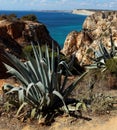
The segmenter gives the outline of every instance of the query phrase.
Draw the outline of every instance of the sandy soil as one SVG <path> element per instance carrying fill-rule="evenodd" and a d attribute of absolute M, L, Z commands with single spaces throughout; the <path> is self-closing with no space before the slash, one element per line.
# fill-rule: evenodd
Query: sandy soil
<path fill-rule="evenodd" d="M 100 117 L 94 117 L 91 121 L 87 121 L 83 119 L 74 120 L 73 118 L 69 117 L 60 117 L 56 119 L 56 123 L 55 121 L 51 126 L 40 126 L 39 124 L 22 123 L 16 119 L 8 120 L 7 118 L 3 118 L 2 122 L 0 119 L 0 121 L 2 124 L 0 126 L 0 130 L 117 130 L 117 117 L 113 116 L 112 117 L 108 116 L 102 116 Z"/>
<path fill-rule="evenodd" d="M 62 128 L 61 129 L 61 124 L 59 122 L 57 125 L 57 123 L 51 128 L 49 129 L 51 130 L 55 130 L 53 129 L 57 130 L 62 129 L 60 130 L 117 130 L 117 117 L 113 117 L 108 120 L 109 121 L 104 121 L 104 119 L 100 119 L 99 117 L 97 118 L 95 118 L 91 121 L 86 121 L 88 122 L 84 121 L 84 124 L 82 120 L 82 125 L 76 125 L 76 123 L 74 126 L 74 124 L 68 127 Z M 80 120 L 78 123 L 79 124 Z"/>

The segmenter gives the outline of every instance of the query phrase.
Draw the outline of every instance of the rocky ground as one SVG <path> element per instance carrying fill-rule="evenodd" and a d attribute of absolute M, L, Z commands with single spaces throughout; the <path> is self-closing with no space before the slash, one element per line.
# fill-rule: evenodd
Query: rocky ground
<path fill-rule="evenodd" d="M 88 86 L 93 79 L 94 75 L 94 73 L 93 72 L 93 77 L 88 75 L 87 76 L 78 86 L 74 91 L 73 90 L 72 96 L 77 98 L 88 99 L 91 95 L 96 97 L 95 98 L 95 99 L 90 109 L 90 107 L 85 111 L 82 110 L 82 116 L 79 115 L 77 118 L 72 116 L 64 115 L 58 115 L 55 119 L 54 117 L 54 122 L 50 125 L 48 126 L 41 124 L 36 120 L 29 120 L 31 119 L 24 120 L 16 118 L 15 115 L 16 111 L 11 110 L 9 113 L 5 112 L 3 108 L 3 104 L 1 104 L 0 115 L 0 130 L 60 130 L 58 129 L 65 130 L 77 130 L 75 129 L 82 130 L 108 130 L 116 130 L 117 128 L 117 104 L 116 100 L 117 94 L 117 87 L 115 82 L 116 80 L 113 76 L 109 77 L 111 75 L 107 74 L 106 73 L 106 77 L 98 77 L 96 80 L 95 86 L 94 87 L 93 92 L 89 91 L 89 90 Z M 1 86 L 5 84 L 3 83 L 7 83 L 16 84 L 16 82 L 10 78 L 11 79 L 1 79 L 0 82 L 0 92 L 2 96 L 2 93 Z M 111 106 L 106 106 L 103 104 L 107 103 L 106 100 L 107 102 L 109 97 L 109 101 L 112 97 L 111 104 L 112 102 L 114 103 L 109 105 Z M 75 77 L 70 77 L 69 80 L 69 82 L 73 81 Z M 103 98 L 103 102 L 102 100 Z"/>

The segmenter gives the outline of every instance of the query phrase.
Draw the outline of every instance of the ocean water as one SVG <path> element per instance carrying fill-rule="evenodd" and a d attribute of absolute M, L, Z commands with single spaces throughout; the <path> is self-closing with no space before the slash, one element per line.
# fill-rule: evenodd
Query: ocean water
<path fill-rule="evenodd" d="M 68 12 L 47 12 L 31 11 L 0 11 L 0 14 L 9 14 L 13 13 L 17 15 L 19 18 L 23 16 L 24 15 L 31 14 L 35 14 L 40 22 L 44 23 L 49 31 L 50 34 L 52 38 L 58 42 L 62 49 L 66 36 L 69 35 L 67 34 L 74 30 L 79 31 L 82 29 L 82 25 L 86 17 L 87 16 L 79 15 L 72 14 Z"/>

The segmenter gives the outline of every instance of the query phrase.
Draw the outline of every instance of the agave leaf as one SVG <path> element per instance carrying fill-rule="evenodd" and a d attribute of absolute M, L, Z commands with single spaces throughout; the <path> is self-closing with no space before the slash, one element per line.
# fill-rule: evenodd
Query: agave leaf
<path fill-rule="evenodd" d="M 60 91 L 58 84 L 58 75 L 54 73 L 53 72 L 52 81 L 52 90 L 51 88 L 52 92 L 55 88 L 56 91 Z M 50 87 L 51 87 L 51 86 L 50 85 Z"/>
<path fill-rule="evenodd" d="M 54 65 L 55 67 L 55 63 L 54 52 L 55 54 L 54 48 L 54 44 L 52 42 L 52 50 L 51 63 L 51 69 L 52 73 L 53 73 L 55 69 Z"/>
<path fill-rule="evenodd" d="M 111 54 L 113 58 L 116 54 L 116 48 L 115 50 L 116 47 L 112 39 L 112 31 L 110 29 L 110 34 L 111 32 L 110 36 L 111 48 L 110 54 Z"/>
<path fill-rule="evenodd" d="M 41 91 L 38 91 L 37 85 L 33 85 L 32 87 L 32 91 L 33 91 L 35 95 L 35 99 L 36 99 L 38 103 L 41 96 L 39 92 Z"/>
<path fill-rule="evenodd" d="M 23 103 L 19 108 L 16 114 L 16 116 L 18 116 L 20 112 L 23 108 L 24 107 L 28 104 L 25 102 L 23 102 Z"/>
<path fill-rule="evenodd" d="M 3 90 L 5 93 L 9 91 L 15 87 L 9 84 L 5 84 L 2 89 L 3 89 Z"/>
<path fill-rule="evenodd" d="M 109 58 L 110 58 L 110 55 L 107 50 L 102 43 L 99 43 L 99 49 L 104 59 Z"/>
<path fill-rule="evenodd" d="M 51 72 L 50 68 L 51 70 L 50 64 L 49 53 L 48 48 L 46 43 L 46 51 L 45 55 L 47 63 L 48 68 L 48 72 L 49 82 L 51 82 Z"/>
<path fill-rule="evenodd" d="M 39 82 L 36 83 L 37 86 L 42 93 L 45 93 L 47 90 L 44 89 L 48 89 L 42 84 L 43 83 L 39 81 Z"/>
<path fill-rule="evenodd" d="M 38 43 L 38 48 L 37 52 L 38 50 L 38 55 L 41 60 L 43 58 L 42 53 L 42 51 L 40 45 Z"/>
<path fill-rule="evenodd" d="M 65 99 L 73 90 L 76 86 L 82 79 L 88 72 L 87 70 L 86 72 L 81 75 L 77 80 L 72 83 L 71 84 L 71 85 L 64 90 L 63 95 Z"/>
<path fill-rule="evenodd" d="M 43 61 L 41 61 L 42 68 L 43 74 L 43 79 L 44 83 L 43 81 L 44 86 L 48 87 L 50 84 L 48 74 L 48 68 L 47 64 Z"/>
<path fill-rule="evenodd" d="M 82 107 L 84 111 L 87 111 L 87 108 L 85 103 L 83 101 L 82 103 Z"/>
<path fill-rule="evenodd" d="M 37 99 L 37 100 L 39 103 L 43 95 L 43 93 L 36 84 L 34 87 L 35 91 L 35 95 Z"/>
<path fill-rule="evenodd" d="M 28 62 L 25 62 L 26 67 L 30 74 L 31 79 L 31 83 L 32 82 L 36 83 L 39 79 L 38 78 L 36 74 L 35 76 L 35 71 L 33 66 L 32 65 L 30 61 L 26 61 Z"/>
<path fill-rule="evenodd" d="M 104 47 L 102 43 L 99 43 L 99 49 L 102 56 L 104 55 Z"/>
<path fill-rule="evenodd" d="M 37 102 L 38 102 L 39 98 L 37 92 L 34 87 L 35 87 L 35 84 L 34 83 L 30 83 L 27 88 L 26 93 L 27 98 L 29 94 L 31 96 L 31 100 L 33 100 Z"/>
<path fill-rule="evenodd" d="M 40 82 L 41 80 L 45 87 L 46 85 L 46 79 L 43 67 L 43 63 L 40 61 L 43 61 L 41 51 L 39 44 L 38 47 L 39 50 L 36 49 L 33 45 L 32 43 L 32 45 L 34 54 L 38 68 L 38 70 L 40 74 L 41 77 Z"/>
<path fill-rule="evenodd" d="M 82 102 L 78 102 L 76 105 L 76 110 L 79 110 L 82 105 Z"/>
<path fill-rule="evenodd" d="M 66 105 L 63 97 L 58 91 L 54 90 L 53 93 L 55 95 L 63 102 L 64 108 L 67 114 L 68 113 L 69 113 L 68 107 Z"/>
<path fill-rule="evenodd" d="M 24 89 L 22 88 L 23 89 L 20 88 L 18 92 L 19 103 L 22 104 L 24 101 L 24 97 L 25 97 L 24 93 Z"/>
<path fill-rule="evenodd" d="M 28 56 L 28 61 L 30 61 L 30 63 L 29 64 L 35 75 L 38 81 L 39 80 L 41 79 L 39 71 L 37 71 L 38 69 L 38 67 L 36 63 L 36 60 L 30 56 Z"/>
<path fill-rule="evenodd" d="M 27 98 L 29 94 L 31 96 L 30 99 L 35 102 L 36 102 L 37 105 L 38 103 L 41 104 L 42 104 L 43 100 L 42 98 L 44 97 L 45 99 L 44 95 L 45 97 L 45 93 L 46 94 L 44 85 L 40 82 L 39 82 L 35 84 L 33 83 L 29 84 L 29 85 L 26 92 Z"/>
<path fill-rule="evenodd" d="M 34 96 L 34 94 L 32 95 L 33 94 L 29 91 L 34 84 L 35 83 L 30 83 L 27 88 L 26 91 L 26 95 L 27 97 L 29 93 L 31 95 Z"/>
<path fill-rule="evenodd" d="M 101 58 L 102 58 L 102 53 L 99 51 L 94 51 L 95 53 L 95 58 L 99 58 L 97 59 Z M 96 59 L 92 59 L 95 60 L 96 60 Z"/>
<path fill-rule="evenodd" d="M 40 59 L 41 61 L 40 56 L 37 50 L 34 46 L 33 43 L 32 45 L 34 56 L 36 60 L 37 67 L 38 69 L 37 70 L 41 77 L 40 78 L 42 79 L 39 79 L 43 82 L 42 69 L 40 61 Z"/>
<path fill-rule="evenodd" d="M 13 88 L 9 91 L 5 94 L 7 94 L 14 93 L 12 92 L 17 92 L 22 88 L 18 87 L 15 87 Z"/>
<path fill-rule="evenodd" d="M 36 108 L 33 108 L 31 111 L 31 118 L 32 120 L 35 116 L 36 112 Z"/>
<path fill-rule="evenodd" d="M 56 84 L 55 79 L 55 74 L 53 72 L 51 75 L 51 85 L 49 87 L 49 92 L 52 93 L 54 89 Z"/>
<path fill-rule="evenodd" d="M 43 105 L 44 107 L 46 103 L 45 96 L 45 94 L 42 98 L 41 96 L 41 99 L 39 103 L 40 107 L 39 108 L 41 111 L 43 109 Z"/>
<path fill-rule="evenodd" d="M 71 60 L 68 64 L 69 68 L 74 66 L 73 65 L 73 64 L 75 60 L 76 55 L 74 54 L 72 54 L 72 56 Z"/>
<path fill-rule="evenodd" d="M 68 80 L 68 74 L 66 74 L 64 78 L 63 83 L 61 86 L 60 92 L 62 93 L 65 88 L 65 86 Z"/>
<path fill-rule="evenodd" d="M 98 67 L 97 68 L 97 63 L 93 63 L 95 64 L 91 64 L 90 66 L 86 66 L 85 68 L 91 70 L 89 69 L 93 70 L 91 69 L 97 69 Z"/>
<path fill-rule="evenodd" d="M 58 66 L 58 67 L 63 66 L 64 67 L 66 72 L 70 75 L 71 75 L 73 74 L 69 71 L 69 67 L 65 61 L 61 61 Z"/>
<path fill-rule="evenodd" d="M 57 89 L 60 93 L 61 87 L 62 81 L 61 83 L 62 79 L 62 70 L 58 71 L 60 72 L 57 72 L 56 80 L 57 84 L 57 88 L 56 91 Z"/>
<path fill-rule="evenodd" d="M 71 104 L 67 105 L 67 106 L 70 112 L 71 111 L 76 111 L 76 107 Z"/>
<path fill-rule="evenodd" d="M 37 107 L 38 103 L 37 105 L 37 101 L 36 104 L 34 99 L 30 99 L 32 98 L 28 96 L 27 98 L 25 95 L 25 97 L 27 104 L 31 104 L 33 107 Z"/>
<path fill-rule="evenodd" d="M 12 67 L 4 63 L 4 64 L 8 71 L 6 72 L 13 74 L 11 75 L 15 75 L 20 82 L 21 80 L 21 83 L 25 84 L 23 85 L 28 85 L 28 81 L 24 78 L 22 74 L 19 74 L 21 73 Z"/>
<path fill-rule="evenodd" d="M 24 66 L 24 62 L 23 64 L 18 58 L 15 58 L 17 57 L 6 52 L 6 57 L 15 67 L 18 72 L 30 83 L 31 81 L 30 75 L 25 65 Z"/>
<path fill-rule="evenodd" d="M 47 99 L 46 103 L 48 107 L 49 106 L 52 100 L 50 98 L 49 93 L 46 93 L 46 101 Z"/>

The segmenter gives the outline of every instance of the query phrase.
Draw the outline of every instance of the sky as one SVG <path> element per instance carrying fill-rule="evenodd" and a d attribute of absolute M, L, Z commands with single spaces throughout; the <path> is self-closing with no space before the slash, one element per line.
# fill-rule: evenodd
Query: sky
<path fill-rule="evenodd" d="M 0 10 L 65 10 L 82 9 L 104 9 L 117 10 L 117 0 L 0 0 Z"/>

